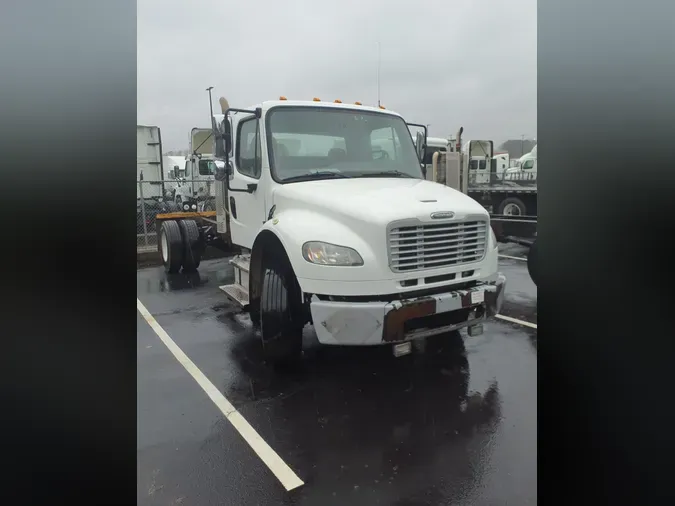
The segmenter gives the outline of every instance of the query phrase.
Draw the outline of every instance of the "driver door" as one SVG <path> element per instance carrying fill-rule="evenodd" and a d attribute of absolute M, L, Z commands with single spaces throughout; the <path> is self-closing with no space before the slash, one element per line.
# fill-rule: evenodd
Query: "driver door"
<path fill-rule="evenodd" d="M 233 122 L 233 126 L 236 130 L 234 151 L 233 170 L 229 184 L 230 190 L 228 194 L 228 208 L 230 216 L 230 224 L 231 238 L 233 243 L 245 248 L 251 249 L 260 228 L 265 220 L 265 210 L 264 193 L 261 188 L 257 188 L 262 174 L 262 152 L 260 136 L 260 123 L 253 114 Z M 252 190 L 249 194 L 248 188 Z"/>

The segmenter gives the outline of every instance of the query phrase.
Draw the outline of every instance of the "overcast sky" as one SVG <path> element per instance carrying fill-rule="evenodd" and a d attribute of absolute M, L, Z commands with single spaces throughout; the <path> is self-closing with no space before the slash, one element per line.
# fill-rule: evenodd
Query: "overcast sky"
<path fill-rule="evenodd" d="M 215 108 L 219 96 L 225 96 L 233 107 L 244 107 L 283 95 L 291 99 L 359 101 L 372 106 L 377 104 L 377 46 L 379 41 L 381 60 L 381 103 L 401 114 L 409 122 L 430 124 L 429 136 L 446 137 L 463 125 L 465 139 L 491 139 L 498 143 L 510 138 L 536 138 L 536 0 L 435 0 L 409 2 L 386 0 L 241 0 L 138 0 L 138 124 L 160 126 L 165 150 L 187 149 L 190 128 L 209 126 L 207 86 L 213 86 Z"/>

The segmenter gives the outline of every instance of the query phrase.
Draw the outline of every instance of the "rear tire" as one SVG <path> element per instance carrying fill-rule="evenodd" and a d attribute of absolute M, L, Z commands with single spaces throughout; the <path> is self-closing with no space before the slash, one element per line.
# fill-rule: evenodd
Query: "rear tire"
<path fill-rule="evenodd" d="M 537 256 L 537 241 L 535 240 L 531 246 L 527 256 L 527 265 L 529 274 L 536 287 L 538 286 L 537 281 L 538 283 Z"/>
<path fill-rule="evenodd" d="M 260 302 L 260 328 L 264 358 L 269 363 L 273 365 L 291 365 L 300 360 L 302 353 L 302 331 L 304 327 L 304 322 L 301 317 L 300 305 L 300 289 L 293 271 L 286 259 L 270 259 L 263 262 L 264 272 Z"/>
<path fill-rule="evenodd" d="M 202 253 L 201 235 L 198 226 L 194 220 L 182 220 L 178 222 L 182 236 L 183 258 L 183 270 L 186 272 L 195 272 L 200 265 Z"/>
<path fill-rule="evenodd" d="M 517 216 L 521 216 L 526 215 L 526 207 L 524 202 L 518 198 L 510 197 L 505 199 L 500 203 L 498 207 L 497 214 L 504 215 Z"/>
<path fill-rule="evenodd" d="M 158 243 L 158 247 L 166 273 L 173 274 L 179 272 L 183 261 L 183 245 L 180 228 L 177 221 L 172 220 L 163 221 L 159 231 Z"/>

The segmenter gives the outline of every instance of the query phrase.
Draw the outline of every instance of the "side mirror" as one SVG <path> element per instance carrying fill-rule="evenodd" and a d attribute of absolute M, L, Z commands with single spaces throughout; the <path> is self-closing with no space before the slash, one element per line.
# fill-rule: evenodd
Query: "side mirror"
<path fill-rule="evenodd" d="M 217 166 L 216 171 L 214 176 L 217 181 L 224 181 L 230 177 L 232 173 L 232 165 L 228 163 L 222 166 Z"/>
<path fill-rule="evenodd" d="M 415 146 L 418 158 L 421 164 L 423 162 L 426 145 L 426 139 L 424 133 L 419 130 L 416 134 L 416 141 Z"/>
<path fill-rule="evenodd" d="M 232 147 L 232 143 L 231 128 L 229 120 L 226 117 L 219 127 L 217 132 L 214 132 L 216 143 L 215 150 L 216 157 L 223 159 L 227 158 Z"/>
<path fill-rule="evenodd" d="M 229 154 L 232 150 L 232 140 L 231 125 L 227 117 L 224 121 L 224 127 L 223 138 L 225 145 L 225 151 Z"/>

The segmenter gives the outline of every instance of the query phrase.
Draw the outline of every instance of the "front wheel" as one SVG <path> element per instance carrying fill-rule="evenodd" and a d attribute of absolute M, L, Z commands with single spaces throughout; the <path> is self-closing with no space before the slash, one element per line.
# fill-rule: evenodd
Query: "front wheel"
<path fill-rule="evenodd" d="M 538 282 L 537 259 L 537 244 L 536 239 L 531 246 L 527 256 L 527 265 L 529 274 L 536 287 Z"/>
<path fill-rule="evenodd" d="M 294 363 L 301 358 L 302 350 L 302 331 L 305 324 L 301 322 L 299 306 L 300 300 L 300 290 L 295 276 L 287 261 L 276 259 L 265 264 L 260 301 L 260 329 L 264 356 L 266 361 L 274 365 Z"/>

